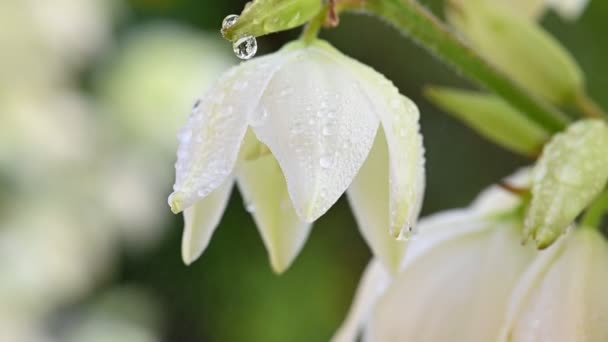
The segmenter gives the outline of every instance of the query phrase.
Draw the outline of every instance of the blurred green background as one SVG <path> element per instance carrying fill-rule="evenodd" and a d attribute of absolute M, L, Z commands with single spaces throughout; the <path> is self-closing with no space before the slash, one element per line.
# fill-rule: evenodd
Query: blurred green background
<path fill-rule="evenodd" d="M 171 215 L 165 200 L 172 186 L 176 130 L 185 122 L 191 104 L 220 72 L 238 61 L 231 53 L 231 45 L 220 38 L 219 27 L 224 16 L 241 11 L 246 2 L 233 0 L 88 0 L 62 0 L 47 6 L 35 1 L 8 0 L 0 5 L 0 111 L 0 263 L 4 272 L 0 287 L 0 341 L 327 341 L 344 317 L 362 271 L 370 257 L 344 198 L 316 223 L 300 256 L 284 275 L 272 274 L 263 244 L 237 190 L 233 195 L 222 221 L 204 255 L 189 268 L 182 263 L 180 255 L 182 218 Z M 420 106 L 427 154 L 427 188 L 423 214 L 467 205 L 479 190 L 528 162 L 490 144 L 469 129 L 429 104 L 421 95 L 425 84 L 471 86 L 412 42 L 378 20 L 366 16 L 344 15 L 338 28 L 321 34 L 340 50 L 382 72 Z M 593 0 L 580 21 L 569 23 L 549 12 L 542 22 L 575 56 L 587 74 L 589 93 L 602 105 L 608 108 L 608 43 L 608 2 Z M 274 51 L 300 33 L 296 30 L 258 39 L 261 54 Z M 425 1 L 431 9 L 441 16 L 442 1 Z"/>

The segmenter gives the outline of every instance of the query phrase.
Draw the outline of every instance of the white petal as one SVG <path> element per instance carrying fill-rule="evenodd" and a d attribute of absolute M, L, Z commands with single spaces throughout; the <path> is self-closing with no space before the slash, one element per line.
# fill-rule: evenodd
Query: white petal
<path fill-rule="evenodd" d="M 605 290 L 608 285 L 608 244 L 598 232 L 590 230 L 575 231 L 566 243 L 553 246 L 539 256 L 514 293 L 510 319 L 504 337 L 516 342 L 548 341 L 565 342 L 608 341 L 608 327 L 605 323 L 608 318 L 608 299 L 605 295 Z"/>
<path fill-rule="evenodd" d="M 521 197 L 507 191 L 502 187 L 498 185 L 492 185 L 484 190 L 476 197 L 471 206 L 471 209 L 480 214 L 490 215 L 511 210 L 521 203 Z M 518 170 L 513 174 L 507 177 L 504 181 L 511 186 L 522 188 L 528 188 L 531 186 L 532 180 L 531 168 L 525 167 Z"/>
<path fill-rule="evenodd" d="M 243 138 L 247 129 L 247 118 L 257 105 L 262 94 L 272 76 L 293 54 L 278 53 L 250 61 L 233 68 L 223 75 L 195 106 L 187 124 L 180 134 L 180 145 L 178 151 L 178 160 L 176 164 L 176 180 L 173 192 L 169 198 L 169 204 L 175 213 L 179 212 L 205 197 L 220 185 L 233 170 Z"/>
<path fill-rule="evenodd" d="M 273 270 L 277 273 L 282 273 L 289 267 L 302 248 L 309 234 L 312 225 L 302 221 L 297 216 L 290 200 L 285 179 L 277 162 L 272 155 L 268 154 L 253 159 L 240 162 L 237 168 L 237 178 L 240 190 L 255 221 L 267 249 Z M 246 139 L 247 145 L 259 144 L 251 132 Z"/>
<path fill-rule="evenodd" d="M 582 13 L 587 5 L 588 0 L 546 0 L 549 5 L 554 8 L 557 13 L 564 18 L 571 20 L 577 19 Z"/>
<path fill-rule="evenodd" d="M 232 186 L 234 182 L 231 176 L 225 183 L 215 190 L 205 198 L 194 205 L 184 210 L 184 231 L 182 239 L 182 257 L 184 262 L 189 265 L 199 257 L 206 248 L 215 229 L 219 223 L 228 201 L 230 197 Z"/>
<path fill-rule="evenodd" d="M 354 74 L 358 75 L 360 84 L 366 91 L 368 97 L 373 103 L 376 114 L 379 118 L 385 133 L 389 151 L 390 161 L 390 232 L 395 237 L 407 237 L 416 223 L 422 204 L 425 184 L 424 151 L 419 124 L 419 112 L 417 106 L 410 100 L 400 94 L 395 86 L 382 75 L 371 68 L 345 56 L 341 56 L 345 63 Z"/>
<path fill-rule="evenodd" d="M 374 259 L 368 264 L 360 281 L 353 303 L 345 320 L 342 325 L 333 337 L 332 342 L 355 342 L 363 325 L 367 320 L 370 313 L 374 308 L 378 298 L 382 295 L 392 280 L 390 275 L 380 261 Z"/>
<path fill-rule="evenodd" d="M 286 177 L 289 193 L 297 213 L 305 221 L 312 222 L 328 210 L 338 199 L 350 184 L 364 162 L 373 143 L 378 124 L 373 108 L 358 83 L 337 63 L 314 45 L 306 48 L 301 55 L 284 66 L 273 78 L 264 94 L 261 104 L 251 121 L 253 129 L 260 141 L 267 145 L 278 161 Z"/>
<path fill-rule="evenodd" d="M 366 161 L 348 190 L 348 198 L 361 233 L 372 250 L 375 257 L 379 259 L 387 269 L 394 273 L 399 270 L 407 247 L 407 242 L 395 240 L 389 233 L 390 222 L 389 217 L 389 160 L 388 149 L 383 131 L 379 128 L 377 137 Z"/>
<path fill-rule="evenodd" d="M 531 250 L 520 247 L 518 228 L 508 225 L 504 225 L 464 235 L 443 242 L 417 258 L 415 263 L 409 264 L 395 280 L 387 292 L 379 301 L 366 334 L 371 341 L 414 341 L 418 342 L 453 341 L 482 342 L 495 341 L 506 308 L 509 293 L 531 257 Z M 467 314 L 462 314 L 465 307 Z"/>

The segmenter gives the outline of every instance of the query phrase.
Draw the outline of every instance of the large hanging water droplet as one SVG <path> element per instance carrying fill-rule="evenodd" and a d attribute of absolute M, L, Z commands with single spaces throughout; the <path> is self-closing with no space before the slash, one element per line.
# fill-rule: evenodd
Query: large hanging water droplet
<path fill-rule="evenodd" d="M 248 36 L 239 39 L 233 44 L 233 48 L 235 55 L 239 58 L 243 60 L 247 60 L 255 56 L 257 49 L 257 42 L 254 36 Z"/>
<path fill-rule="evenodd" d="M 223 22 L 222 23 L 222 31 L 224 31 L 228 29 L 233 26 L 236 22 L 238 20 L 239 16 L 234 14 L 231 14 L 224 18 Z"/>

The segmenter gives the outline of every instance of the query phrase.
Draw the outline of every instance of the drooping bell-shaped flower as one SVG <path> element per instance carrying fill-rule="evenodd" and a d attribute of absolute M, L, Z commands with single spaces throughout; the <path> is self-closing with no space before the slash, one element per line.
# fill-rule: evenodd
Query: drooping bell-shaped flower
<path fill-rule="evenodd" d="M 523 225 L 515 209 L 522 203 L 517 197 L 497 187 L 493 187 L 481 195 L 470 208 L 444 212 L 421 220 L 418 226 L 419 234 L 408 250 L 402 271 L 392 278 L 375 259 L 370 263 L 358 290 L 353 306 L 343 326 L 334 337 L 333 342 L 354 342 L 359 330 L 365 329 L 365 341 L 411 341 L 422 342 L 453 341 L 481 342 L 496 341 L 507 311 L 509 295 L 536 252 L 531 248 L 520 245 L 520 236 Z M 526 184 L 530 173 L 525 171 L 515 178 L 516 183 Z"/>
<path fill-rule="evenodd" d="M 392 237 L 406 236 L 417 220 L 424 188 L 424 154 L 418 121 L 419 115 L 416 105 L 401 95 L 391 82 L 373 70 L 343 55 L 326 42 L 317 40 L 310 43 L 300 41 L 289 44 L 276 53 L 246 62 L 230 70 L 196 103 L 188 123 L 181 133 L 174 190 L 168 201 L 174 213 L 185 211 L 185 230 L 183 244 L 183 257 L 186 263 L 194 261 L 204 250 L 223 212 L 235 177 L 267 245 L 274 269 L 279 272 L 286 269 L 298 252 L 307 236 L 311 223 L 326 212 L 350 186 L 349 197 L 362 231 L 375 254 L 391 269 L 397 269 L 405 247 Z"/>
<path fill-rule="evenodd" d="M 557 342 L 599 342 L 608 340 L 608 296 L 604 293 L 608 287 L 608 243 L 598 230 L 583 227 L 573 230 L 566 238 L 540 254 L 530 266 L 513 292 L 510 302 L 507 318 L 500 341 L 523 342 L 548 341 Z"/>

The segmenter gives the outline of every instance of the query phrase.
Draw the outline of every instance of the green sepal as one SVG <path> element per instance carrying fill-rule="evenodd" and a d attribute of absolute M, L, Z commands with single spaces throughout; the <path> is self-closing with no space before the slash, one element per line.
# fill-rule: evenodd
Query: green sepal
<path fill-rule="evenodd" d="M 234 24 L 228 28 L 223 28 L 222 33 L 225 38 L 231 41 L 235 41 L 243 37 L 252 36 L 257 37 L 294 28 L 303 25 L 320 13 L 323 8 L 323 0 L 256 0 L 247 4 L 245 8 Z"/>

